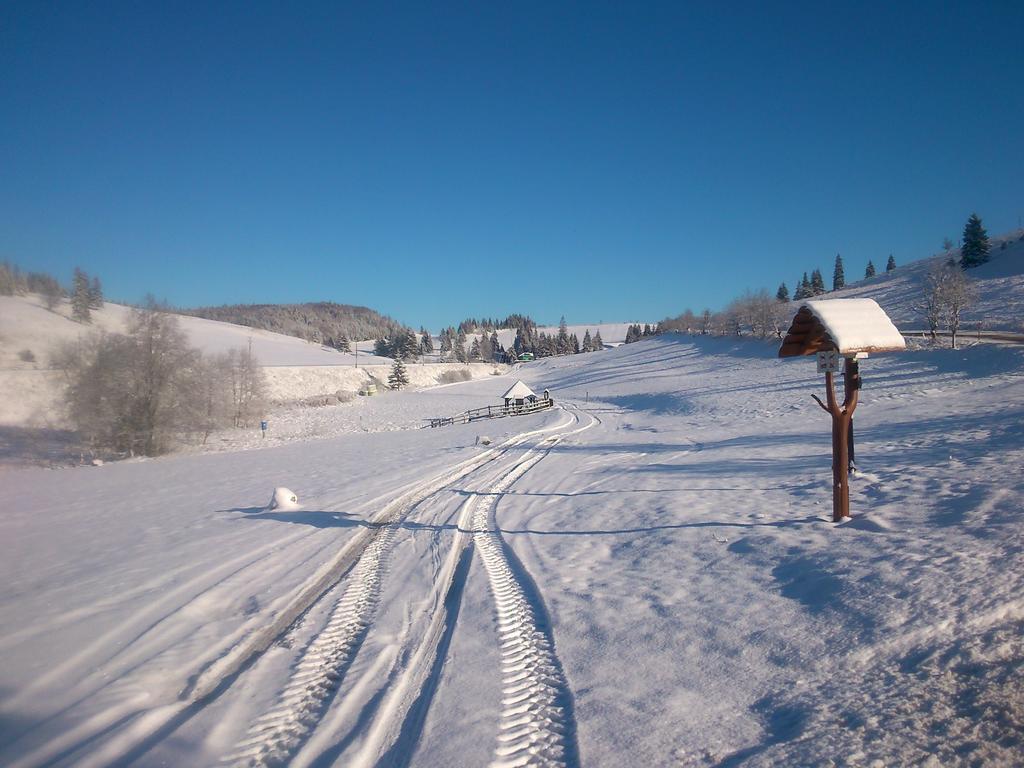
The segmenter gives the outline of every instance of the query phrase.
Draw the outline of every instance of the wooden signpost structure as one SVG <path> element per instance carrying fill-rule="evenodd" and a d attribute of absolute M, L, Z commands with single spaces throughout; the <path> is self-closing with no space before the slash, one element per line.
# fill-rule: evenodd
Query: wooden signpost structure
<path fill-rule="evenodd" d="M 830 415 L 832 420 L 833 478 L 833 520 L 837 522 L 849 516 L 849 475 L 851 424 L 853 414 L 858 404 L 861 381 L 858 361 L 873 353 L 904 350 L 906 346 L 903 337 L 877 303 L 870 299 L 834 299 L 804 302 L 795 316 L 779 351 L 779 358 L 817 355 L 819 372 L 825 373 L 826 402 L 812 394 L 818 405 Z M 834 377 L 841 370 L 844 376 L 844 396 L 841 404 L 836 395 Z"/>

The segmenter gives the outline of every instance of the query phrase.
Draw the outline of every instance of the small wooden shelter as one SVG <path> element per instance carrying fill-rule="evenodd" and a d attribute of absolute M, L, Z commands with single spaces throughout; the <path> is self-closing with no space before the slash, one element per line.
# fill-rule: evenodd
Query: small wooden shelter
<path fill-rule="evenodd" d="M 817 355 L 819 372 L 825 372 L 826 404 L 813 394 L 815 400 L 832 417 L 833 459 L 833 521 L 839 521 L 849 516 L 849 471 L 851 424 L 853 413 L 857 405 L 861 383 L 858 360 L 868 357 L 869 353 L 905 350 L 905 342 L 902 335 L 878 304 L 873 299 L 832 299 L 807 301 L 799 309 L 779 350 L 779 358 Z M 844 400 L 840 405 L 835 393 L 834 374 L 841 370 L 844 375 Z"/>
<path fill-rule="evenodd" d="M 502 396 L 506 407 L 520 407 L 535 402 L 538 398 L 536 394 L 526 385 L 521 380 L 517 380 Z"/>
<path fill-rule="evenodd" d="M 905 342 L 902 335 L 878 304 L 872 299 L 831 299 L 805 301 L 795 316 L 779 351 L 779 358 L 809 355 L 819 352 L 834 352 L 843 357 L 865 357 L 870 353 L 905 350 Z"/>

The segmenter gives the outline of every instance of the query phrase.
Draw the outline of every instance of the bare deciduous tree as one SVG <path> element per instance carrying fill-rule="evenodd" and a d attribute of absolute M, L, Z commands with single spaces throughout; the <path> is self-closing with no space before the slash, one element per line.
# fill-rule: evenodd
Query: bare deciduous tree
<path fill-rule="evenodd" d="M 234 426 L 238 427 L 251 425 L 258 421 L 266 410 L 266 379 L 263 371 L 250 348 L 231 350 L 218 358 L 216 364 L 229 395 L 230 420 Z"/>
<path fill-rule="evenodd" d="M 126 335 L 97 333 L 58 350 L 51 362 L 65 372 L 70 415 L 83 437 L 90 445 L 127 454 L 157 455 L 170 449 L 175 438 L 199 434 L 204 441 L 213 429 L 224 424 L 246 425 L 262 415 L 264 392 L 262 370 L 250 352 L 236 350 L 208 363 L 197 349 L 191 347 L 175 316 L 150 299 L 145 308 L 132 311 Z"/>
<path fill-rule="evenodd" d="M 951 269 L 948 278 L 943 282 L 942 301 L 944 317 L 951 336 L 951 345 L 955 350 L 957 336 L 961 323 L 963 311 L 977 301 L 977 291 L 972 281 L 958 269 Z"/>
<path fill-rule="evenodd" d="M 913 309 L 925 319 L 931 338 L 935 340 L 942 314 L 941 299 L 941 287 L 945 272 L 948 271 L 948 267 L 937 267 L 932 269 L 926 279 L 923 293 L 919 300 L 912 304 Z"/>
<path fill-rule="evenodd" d="M 711 332 L 712 326 L 712 314 L 709 308 L 705 308 L 702 313 L 700 323 L 701 330 L 700 331 L 701 335 L 707 335 Z"/>
<path fill-rule="evenodd" d="M 975 302 L 977 293 L 972 281 L 954 264 L 946 263 L 932 269 L 927 276 L 923 294 L 918 302 L 913 305 L 915 310 L 923 316 L 928 324 L 931 335 L 934 340 L 940 323 L 944 323 L 950 334 L 952 347 L 956 349 L 956 339 L 962 320 L 963 311 Z"/>

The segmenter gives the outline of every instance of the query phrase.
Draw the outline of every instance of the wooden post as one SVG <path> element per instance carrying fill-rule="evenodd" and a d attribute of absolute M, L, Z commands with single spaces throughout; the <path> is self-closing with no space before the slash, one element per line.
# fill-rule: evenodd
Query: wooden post
<path fill-rule="evenodd" d="M 846 387 L 844 402 L 840 405 L 836 397 L 833 372 L 826 372 L 825 379 L 827 406 L 816 395 L 812 395 L 821 408 L 832 416 L 833 482 L 833 521 L 838 522 L 849 515 L 849 463 L 848 438 L 851 420 L 859 398 L 859 387 Z M 852 381 L 857 374 L 855 360 L 846 357 L 845 364 L 845 374 Z"/>
<path fill-rule="evenodd" d="M 854 389 L 860 390 L 862 383 L 859 372 L 859 361 L 855 358 L 847 358 L 844 373 L 844 399 L 849 400 L 851 394 Z M 856 464 L 855 453 L 855 446 L 854 427 L 851 416 L 848 432 L 847 444 L 848 446 L 848 466 L 852 471 Z"/>

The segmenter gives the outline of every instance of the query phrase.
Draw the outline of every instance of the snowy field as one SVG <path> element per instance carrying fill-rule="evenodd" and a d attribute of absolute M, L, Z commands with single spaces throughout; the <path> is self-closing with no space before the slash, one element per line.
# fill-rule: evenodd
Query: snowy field
<path fill-rule="evenodd" d="M 859 471 L 853 480 L 850 523 L 832 524 L 829 421 L 809 397 L 822 388 L 811 359 L 777 361 L 774 346 L 731 340 L 661 337 L 603 353 L 539 361 L 512 374 L 553 393 L 560 407 L 531 416 L 436 429 L 407 429 L 423 418 L 492 402 L 515 378 L 495 377 L 425 392 L 402 392 L 373 402 L 373 419 L 399 431 L 361 432 L 264 450 L 122 462 L 97 468 L 7 471 L 0 532 L 0 765 L 558 766 L 1011 765 L 1024 763 L 1024 540 L 1020 526 L 1024 475 L 1024 351 L 990 346 L 878 356 L 861 365 L 866 385 L 855 417 Z M 264 505 L 277 484 L 298 492 L 300 511 L 265 511 Z M 343 419 L 353 410 L 318 409 Z"/>

